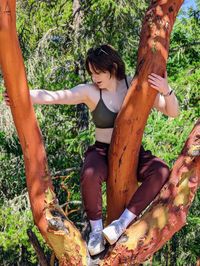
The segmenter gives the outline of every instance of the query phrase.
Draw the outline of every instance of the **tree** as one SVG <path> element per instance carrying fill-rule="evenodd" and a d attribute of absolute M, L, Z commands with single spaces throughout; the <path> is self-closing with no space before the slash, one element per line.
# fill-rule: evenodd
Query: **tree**
<path fill-rule="evenodd" d="M 45 153 L 41 136 L 30 100 L 23 63 L 15 28 L 15 0 L 7 1 L 3 0 L 0 5 L 1 9 L 0 20 L 1 25 L 0 36 L 1 43 L 0 48 L 0 62 L 6 85 L 11 102 L 11 109 L 23 151 L 25 163 L 28 188 L 35 222 L 47 242 L 55 252 L 61 265 L 87 265 L 87 250 L 79 232 L 65 216 L 58 204 L 54 193 L 47 166 Z M 165 71 L 169 42 L 169 37 L 176 15 L 183 1 L 167 1 L 163 4 L 153 1 L 146 14 L 141 36 L 136 75 L 134 81 L 117 120 L 111 151 L 111 171 L 116 171 L 115 164 L 126 170 L 128 166 L 120 159 L 122 154 L 124 159 L 130 154 L 135 157 L 134 165 L 130 167 L 133 171 L 137 163 L 137 155 L 145 123 L 155 97 L 155 93 L 150 93 L 146 82 L 147 74 L 153 71 L 161 76 Z M 199 147 L 196 143 L 199 127 L 199 122 L 191 135 L 172 173 L 170 180 L 152 206 L 137 223 L 131 226 L 127 231 L 125 240 L 121 239 L 115 247 L 111 247 L 108 256 L 100 264 L 105 265 L 117 265 L 124 262 L 130 263 L 143 261 L 162 246 L 167 239 L 183 225 L 185 216 L 199 182 L 199 158 L 195 159 L 195 156 L 199 155 Z M 124 198 L 120 199 L 121 207 L 117 210 L 119 214 L 135 188 L 125 191 Z M 136 138 L 125 150 L 126 139 L 130 137 L 130 130 L 134 130 Z M 141 106 L 132 99 L 141 98 L 140 103 L 145 102 L 146 106 L 145 111 L 141 114 Z M 125 130 L 128 125 L 128 131 L 122 136 L 120 130 L 125 119 Z M 107 219 L 112 219 L 115 214 L 109 211 Z M 117 143 L 122 138 L 123 142 L 121 148 Z M 180 220 L 176 217 L 176 213 L 183 216 Z M 133 238 L 137 229 L 138 240 Z M 161 61 L 159 69 L 155 64 Z M 135 125 L 135 120 L 139 119 L 139 124 Z M 135 109 L 132 117 L 132 104 Z M 126 172 L 128 176 L 132 178 L 132 174 Z M 171 229 L 170 224 L 176 225 Z M 11 67 L 13 75 L 10 77 Z M 172 190 L 173 196 L 169 195 Z M 110 205 L 108 200 L 108 210 Z M 162 237 L 165 232 L 165 238 Z"/>

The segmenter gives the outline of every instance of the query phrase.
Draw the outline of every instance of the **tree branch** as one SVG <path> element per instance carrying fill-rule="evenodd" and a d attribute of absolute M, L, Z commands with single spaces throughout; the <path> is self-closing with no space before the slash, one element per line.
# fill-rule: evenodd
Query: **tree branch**
<path fill-rule="evenodd" d="M 39 242 L 35 234 L 31 229 L 27 229 L 27 234 L 32 245 L 35 250 L 36 253 L 40 264 L 40 266 L 48 266 L 49 264 L 49 263 Z"/>

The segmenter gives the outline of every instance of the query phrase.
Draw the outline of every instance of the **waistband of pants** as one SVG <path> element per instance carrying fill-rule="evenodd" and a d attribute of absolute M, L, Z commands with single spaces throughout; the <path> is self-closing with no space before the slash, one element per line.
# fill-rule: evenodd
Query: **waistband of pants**
<path fill-rule="evenodd" d="M 97 141 L 96 140 L 94 145 L 98 148 L 104 148 L 108 149 L 110 144 Z"/>

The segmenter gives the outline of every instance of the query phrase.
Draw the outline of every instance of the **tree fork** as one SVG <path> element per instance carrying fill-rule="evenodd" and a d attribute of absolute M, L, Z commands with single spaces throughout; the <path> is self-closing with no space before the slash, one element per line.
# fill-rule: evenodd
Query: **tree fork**
<path fill-rule="evenodd" d="M 116 121 L 109 154 L 109 178 L 107 184 L 107 224 L 119 217 L 127 205 L 130 199 L 137 188 L 137 183 L 136 172 L 138 161 L 138 155 L 145 125 L 149 114 L 154 102 L 157 92 L 148 85 L 148 75 L 153 72 L 164 77 L 169 47 L 170 35 L 175 19 L 184 0 L 152 0 L 150 6 L 145 15 L 140 36 L 140 42 L 139 46 L 136 73 Z"/>
<path fill-rule="evenodd" d="M 59 205 L 54 193 L 52 184 L 48 170 L 46 156 L 41 135 L 30 99 L 23 61 L 16 32 L 15 9 L 15 0 L 6 1 L 1 0 L 0 5 L 0 62 L 6 86 L 11 103 L 11 109 L 23 151 L 28 189 L 35 223 L 46 241 L 54 251 L 59 261 L 60 265 L 67 266 L 89 265 L 89 261 L 85 243 L 82 239 L 79 232 L 75 227 L 66 217 Z M 174 167 L 168 183 L 163 188 L 150 207 L 137 222 L 131 225 L 115 246 L 111 247 L 105 258 L 98 262 L 102 265 L 131 265 L 143 262 L 156 251 L 178 230 L 184 225 L 187 212 L 200 182 L 200 144 L 199 142 L 200 122 L 198 122 L 188 139 L 182 152 Z M 138 58 L 145 58 L 138 61 L 137 74 L 119 117 L 119 122 L 123 114 L 131 116 L 129 120 L 126 115 L 125 123 L 129 123 L 131 131 L 136 132 L 140 139 L 137 143 L 136 148 L 139 149 L 140 144 L 143 127 L 138 126 L 136 131 L 133 127 L 137 126 L 133 120 L 145 124 L 148 111 L 153 103 L 155 96 L 155 92 L 149 92 L 146 78 L 150 70 L 160 74 L 164 73 L 166 61 L 167 53 L 159 42 L 154 46 L 159 50 L 153 55 L 162 62 L 163 68 L 159 71 L 152 63 L 158 62 L 153 58 L 149 57 L 145 45 L 140 49 Z M 141 96 L 140 102 L 147 105 L 144 117 L 141 115 L 141 111 L 134 99 L 130 98 L 131 93 L 139 99 Z M 177 2 L 181 5 L 181 1 L 171 2 L 173 6 L 169 5 L 170 17 L 174 11 L 173 20 L 178 12 Z M 165 31 L 166 37 L 171 31 L 170 24 L 166 15 L 163 19 L 168 25 Z M 125 132 L 119 130 L 121 126 L 117 121 L 115 132 L 115 136 L 118 129 L 120 135 Z M 121 138 L 115 138 L 112 144 L 121 145 Z M 163 8 L 171 1 L 158 1 Z M 123 164 L 125 154 L 129 147 L 122 154 L 121 159 L 119 163 Z M 137 116 L 132 116 L 132 109 L 136 107 L 135 112 L 139 112 Z M 156 10 L 160 10 L 156 1 L 154 1 L 153 6 Z M 156 41 L 152 38 L 148 39 L 150 45 Z M 127 102 L 130 102 L 131 108 L 126 108 Z M 134 133 L 126 131 L 127 137 Z M 144 85 L 140 84 L 144 74 Z M 151 22 L 152 15 L 146 19 Z M 137 152 L 133 150 L 133 155 L 137 156 Z M 153 59 L 147 65 L 147 60 Z M 155 26 L 152 24 L 152 33 Z M 161 59 L 160 54 L 164 55 Z"/>
<path fill-rule="evenodd" d="M 101 265 L 105 266 L 126 265 L 133 265 L 133 263 L 143 263 L 158 250 L 178 231 L 185 225 L 188 212 L 197 190 L 200 185 L 200 118 L 191 133 L 179 157 L 175 163 L 168 181 L 164 186 L 149 208 L 144 213 L 140 218 L 127 229 L 124 235 L 120 238 L 115 246 L 110 248 L 110 250 Z"/>

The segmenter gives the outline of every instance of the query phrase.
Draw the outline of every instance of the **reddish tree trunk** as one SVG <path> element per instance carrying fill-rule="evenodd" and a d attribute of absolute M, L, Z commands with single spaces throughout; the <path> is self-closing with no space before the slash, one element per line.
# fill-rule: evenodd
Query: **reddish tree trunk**
<path fill-rule="evenodd" d="M 184 0 L 164 0 L 156 1 L 152 0 L 144 18 L 140 39 L 136 72 L 135 76 L 129 89 L 121 110 L 117 118 L 113 134 L 110 152 L 109 163 L 109 176 L 107 188 L 107 222 L 109 223 L 120 215 L 127 205 L 130 199 L 137 188 L 136 172 L 138 160 L 138 154 L 145 125 L 149 114 L 154 102 L 157 92 L 148 86 L 148 75 L 153 72 L 159 75 L 164 76 L 168 54 L 170 37 L 170 34 L 178 12 Z"/>
<path fill-rule="evenodd" d="M 107 258 L 105 258 L 101 265 L 107 266 L 122 265 L 130 265 L 127 263 L 141 263 L 145 261 L 158 250 L 178 231 L 185 225 L 188 212 L 200 183 L 200 120 L 199 120 L 190 135 L 179 157 L 173 167 L 169 180 L 165 185 L 148 210 L 133 224 L 127 229 L 124 235 L 120 238 L 115 246 L 110 248 Z"/>
<path fill-rule="evenodd" d="M 53 192 L 53 188 L 47 165 L 47 160 L 45 151 L 40 130 L 38 126 L 33 107 L 30 98 L 24 65 L 22 56 L 16 31 L 16 0 L 0 0 L 0 62 L 5 84 L 11 103 L 11 109 L 15 125 L 17 130 L 23 153 L 24 158 L 27 184 L 34 221 L 47 243 L 53 248 L 56 255 L 60 260 L 64 257 L 66 263 L 81 263 L 86 266 L 86 256 L 87 252 L 85 244 L 81 237 L 80 233 L 71 222 L 67 220 L 63 211 L 57 204 L 56 198 Z M 78 249 L 83 256 L 77 255 Z M 71 252 L 65 255 L 66 249 Z"/>
<path fill-rule="evenodd" d="M 0 5 L 0 62 L 6 86 L 11 102 L 11 109 L 23 151 L 25 163 L 27 183 L 34 220 L 46 241 L 54 251 L 61 265 L 88 265 L 89 262 L 85 243 L 82 239 L 79 232 L 67 218 L 57 203 L 57 200 L 53 192 L 53 188 L 47 168 L 46 157 L 41 135 L 36 120 L 30 99 L 22 57 L 17 37 L 15 23 L 15 0 L 1 0 Z M 132 179 L 137 160 L 137 156 L 145 123 L 156 94 L 153 90 L 149 89 L 146 79 L 148 74 L 152 71 L 162 75 L 164 71 L 168 52 L 169 36 L 174 20 L 182 1 L 163 1 L 154 1 L 147 13 L 142 32 L 144 36 L 141 40 L 139 49 L 137 73 L 117 121 L 111 151 L 111 168 L 112 172 L 110 182 L 111 195 L 120 195 L 119 199 L 115 197 L 120 208 L 112 205 L 117 214 L 121 212 L 135 188 L 133 185 L 130 191 L 126 181 L 119 184 L 119 174 L 121 175 L 121 179 L 126 178 L 125 173 Z M 169 182 L 164 187 L 152 205 L 136 223 L 131 225 L 115 246 L 111 247 L 106 257 L 98 263 L 104 265 L 131 265 L 143 262 L 156 251 L 178 230 L 184 225 L 187 212 L 200 182 L 200 146 L 199 139 L 200 131 L 198 123 L 189 138 L 182 153 L 174 166 Z M 110 200 L 109 203 L 109 219 L 113 218 L 116 214 L 110 211 Z M 132 166 L 125 162 L 130 158 L 134 159 Z M 115 177 L 118 186 L 114 193 Z M 160 69 L 156 68 L 157 62 L 160 62 Z M 147 35 L 150 27 L 150 36 Z M 155 31 L 159 24 L 160 28 Z"/>
<path fill-rule="evenodd" d="M 47 229 L 47 224 L 42 213 L 44 209 L 44 191 L 49 187 L 53 187 L 49 175 L 45 150 L 43 144 L 42 138 L 35 116 L 34 110 L 30 98 L 24 66 L 21 52 L 16 32 L 15 19 L 16 21 L 15 12 L 15 1 L 5 1 L 1 0 L 0 5 L 1 14 L 0 15 L 0 58 L 1 68 L 4 78 L 5 83 L 11 103 L 11 111 L 18 134 L 23 152 L 25 164 L 27 180 L 27 185 L 29 192 L 34 219 L 41 231 L 45 232 Z"/>

